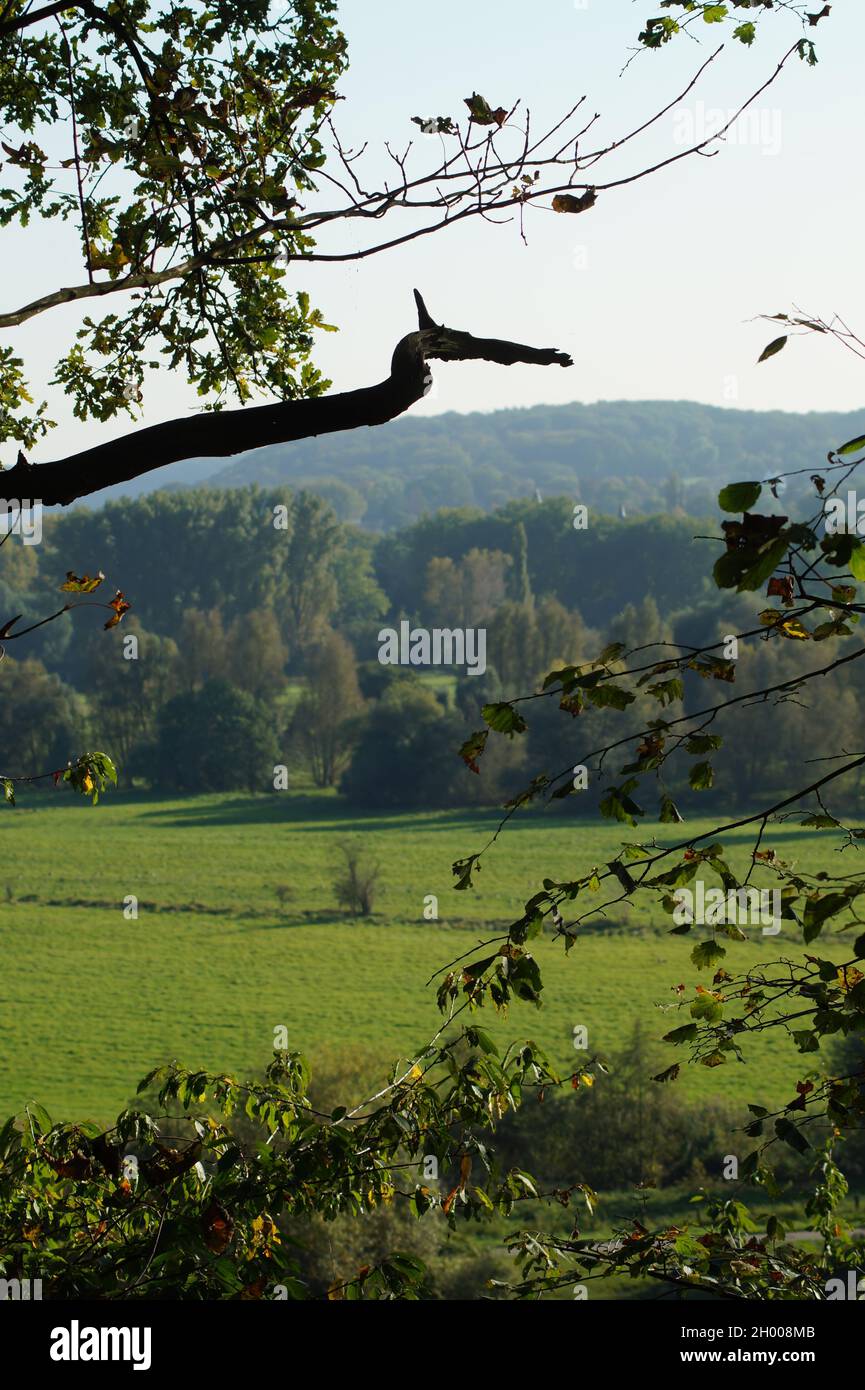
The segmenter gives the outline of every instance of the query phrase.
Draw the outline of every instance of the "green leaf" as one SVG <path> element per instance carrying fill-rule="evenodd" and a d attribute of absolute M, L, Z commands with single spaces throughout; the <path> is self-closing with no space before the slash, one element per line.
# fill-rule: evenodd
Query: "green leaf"
<path fill-rule="evenodd" d="M 680 823 L 684 820 L 674 802 L 667 794 L 662 796 L 659 817 L 660 823 Z"/>
<path fill-rule="evenodd" d="M 865 581 L 865 546 L 862 541 L 858 539 L 854 539 L 849 560 L 849 566 L 851 573 L 856 580 L 861 581 Z"/>
<path fill-rule="evenodd" d="M 484 705 L 481 712 L 484 720 L 494 731 L 505 734 L 511 737 L 526 730 L 527 726 L 526 722 L 510 703 L 503 702 Z"/>
<path fill-rule="evenodd" d="M 710 789 L 714 783 L 714 770 L 710 762 L 702 761 L 692 766 L 689 776 L 689 783 L 692 789 L 700 791 Z"/>
<path fill-rule="evenodd" d="M 804 939 L 806 943 L 813 941 L 820 933 L 825 922 L 848 905 L 850 900 L 845 893 L 829 893 L 818 899 L 811 898 L 806 901 L 803 916 Z"/>
<path fill-rule="evenodd" d="M 762 492 L 762 486 L 760 482 L 741 482 L 728 485 L 721 490 L 718 497 L 718 505 L 724 511 L 733 513 L 749 511 L 759 498 Z"/>
<path fill-rule="evenodd" d="M 841 446 L 836 452 L 840 456 L 844 456 L 858 452 L 865 448 L 865 435 L 860 435 Z"/>
<path fill-rule="evenodd" d="M 602 708 L 612 707 L 619 710 L 623 710 L 637 699 L 635 695 L 611 683 L 605 683 L 587 691 L 586 699 L 595 707 Z"/>
<path fill-rule="evenodd" d="M 560 683 L 566 686 L 574 677 L 578 668 L 574 666 L 568 666 L 550 672 L 543 681 L 542 690 L 547 690 L 550 686 Z"/>
<path fill-rule="evenodd" d="M 710 1251 L 695 1238 L 686 1234 L 677 1237 L 673 1242 L 673 1249 L 680 1258 L 691 1264 L 702 1264 L 710 1259 Z"/>
<path fill-rule="evenodd" d="M 755 564 L 745 572 L 738 584 L 738 592 L 753 591 L 760 588 L 765 581 L 770 577 L 786 555 L 789 541 L 785 538 L 779 538 L 763 553 Z"/>
<path fill-rule="evenodd" d="M 677 1045 L 691 1042 L 696 1040 L 699 1032 L 698 1025 L 694 1022 L 675 1029 L 663 1036 L 663 1041 Z"/>
<path fill-rule="evenodd" d="M 724 741 L 721 735 L 699 735 L 695 734 L 690 737 L 685 746 L 688 753 L 695 755 L 711 751 L 720 747 Z"/>
<path fill-rule="evenodd" d="M 675 700 L 684 700 L 684 683 L 680 678 L 674 677 L 662 682 L 657 683 L 648 687 L 648 693 L 658 700 L 662 707 L 666 707 Z"/>
<path fill-rule="evenodd" d="M 723 1016 L 723 1009 L 721 1003 L 713 998 L 711 994 L 705 993 L 697 996 L 690 1005 L 690 1012 L 692 1017 L 706 1023 L 712 1024 L 720 1021 Z"/>
<path fill-rule="evenodd" d="M 808 1140 L 794 1123 L 785 1118 L 778 1118 L 775 1123 L 775 1132 L 780 1139 L 801 1154 L 808 1153 L 811 1147 Z"/>
<path fill-rule="evenodd" d="M 699 969 L 705 969 L 713 967 L 726 956 L 726 949 L 714 940 L 707 940 L 694 947 L 691 953 L 691 961 Z M 694 1005 L 692 1005 L 692 1016 L 698 1016 L 694 1011 Z M 701 999 L 708 996 L 700 996 Z"/>
<path fill-rule="evenodd" d="M 466 1036 L 469 1044 L 479 1046 L 482 1052 L 488 1055 L 499 1055 L 499 1049 L 489 1033 L 482 1029 L 473 1027 L 466 1030 Z"/>
<path fill-rule="evenodd" d="M 643 809 L 636 804 L 627 794 L 624 788 L 610 788 L 598 804 L 602 815 L 609 819 L 613 819 L 633 826 L 637 825 L 634 816 L 640 816 L 644 814 Z"/>

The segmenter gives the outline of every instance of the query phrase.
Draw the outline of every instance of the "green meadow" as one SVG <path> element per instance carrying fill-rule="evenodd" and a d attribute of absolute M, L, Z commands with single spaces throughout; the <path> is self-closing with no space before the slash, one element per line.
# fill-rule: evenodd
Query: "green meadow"
<path fill-rule="evenodd" d="M 37 1099 L 55 1119 L 113 1117 L 151 1066 L 175 1057 L 190 1065 L 251 1075 L 267 1064 L 277 1028 L 286 1027 L 290 1046 L 325 1067 L 336 1057 L 364 1054 L 383 1069 L 427 1040 L 441 1024 L 430 976 L 514 919 L 544 877 L 563 878 L 610 859 L 623 839 L 640 837 L 619 827 L 532 813 L 512 822 L 490 851 L 473 892 L 454 892 L 451 863 L 484 845 L 497 820 L 491 814 L 461 811 L 357 816 L 331 794 L 222 795 L 173 800 L 109 794 L 97 807 L 70 801 L 61 792 L 27 796 L 2 818 L 5 872 L 0 873 L 0 1114 Z M 587 925 L 568 957 L 550 937 L 533 942 L 546 981 L 542 1008 L 521 1004 L 485 1023 L 499 1040 L 532 1038 L 566 1073 L 574 1068 L 573 1028 L 585 1024 L 591 1050 L 614 1054 L 638 1019 L 654 1038 L 685 1020 L 676 1010 L 675 986 L 708 982 L 689 962 L 690 949 L 700 935 L 670 936 L 663 912 L 619 909 Z M 750 1044 L 747 1063 L 710 1070 L 685 1066 L 678 1084 L 688 1096 L 769 1103 L 784 1100 L 805 1066 L 783 1036 L 769 1033 Z M 381 865 L 381 887 L 372 920 L 351 919 L 338 907 L 333 887 L 340 866 L 339 841 L 357 838 Z M 745 944 L 728 943 L 728 966 L 802 952 L 792 937 L 765 938 L 753 927 Z M 816 867 L 829 850 L 816 833 L 783 828 L 771 843 L 804 866 Z M 730 837 L 731 857 L 745 856 L 752 841 L 744 829 Z M 424 900 L 438 898 L 438 921 L 424 919 Z M 138 898 L 138 919 L 124 917 L 124 899 Z M 672 844 L 671 826 L 645 829 Z M 709 829 L 709 822 L 692 822 L 681 830 Z M 683 1059 L 668 1045 L 669 1061 Z"/>

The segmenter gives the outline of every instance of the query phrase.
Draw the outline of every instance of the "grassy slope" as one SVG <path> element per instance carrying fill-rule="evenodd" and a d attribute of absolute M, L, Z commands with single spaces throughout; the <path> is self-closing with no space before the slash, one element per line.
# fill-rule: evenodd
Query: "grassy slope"
<path fill-rule="evenodd" d="M 618 828 L 534 816 L 512 826 L 493 850 L 474 894 L 452 891 L 450 862 L 484 843 L 491 817 L 459 812 L 358 818 L 332 796 L 213 796 L 184 801 L 109 798 L 95 810 L 57 795 L 34 798 L 3 817 L 5 882 L 13 896 L 0 911 L 0 1115 L 38 1098 L 56 1118 L 109 1118 L 129 1098 L 139 1077 L 151 1066 L 174 1055 L 191 1064 L 249 1073 L 267 1062 L 276 1025 L 287 1025 L 290 1043 L 315 1058 L 359 1047 L 388 1061 L 430 1037 L 440 1021 L 427 980 L 433 971 L 515 916 L 545 874 L 561 878 L 608 859 L 624 836 Z M 614 1051 L 639 1017 L 657 1036 L 683 1019 L 658 1012 L 678 982 L 702 982 L 687 959 L 692 941 L 662 933 L 663 916 L 631 912 L 584 936 L 566 960 L 559 944 L 535 943 L 546 977 L 546 1005 L 539 1011 L 521 1005 L 494 1027 L 500 1037 L 533 1037 L 570 1071 L 574 1024 L 588 1024 L 591 1048 Z M 750 1064 L 711 1071 L 684 1068 L 680 1084 L 689 1095 L 763 1101 L 781 1100 L 802 1070 L 785 1039 L 770 1034 L 753 1045 Z M 331 887 L 337 864 L 336 841 L 360 834 L 382 863 L 383 886 L 374 924 L 357 925 L 339 914 Z M 785 829 L 774 843 L 804 864 L 817 862 L 818 835 Z M 784 950 L 753 930 L 748 944 L 729 948 L 733 964 Z M 123 896 L 135 893 L 142 902 L 138 921 L 123 920 Z M 423 921 L 423 898 L 438 894 L 440 922 Z M 276 897 L 279 884 L 293 891 L 283 908 Z"/>

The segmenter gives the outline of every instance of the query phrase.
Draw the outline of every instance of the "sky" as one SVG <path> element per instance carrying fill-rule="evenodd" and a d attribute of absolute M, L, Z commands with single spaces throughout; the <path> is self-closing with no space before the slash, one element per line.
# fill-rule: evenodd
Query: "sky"
<path fill-rule="evenodd" d="M 412 412 L 419 415 L 574 401 L 684 399 L 740 409 L 855 410 L 865 402 L 865 365 L 832 342 L 805 336 L 759 367 L 756 357 L 777 330 L 756 317 L 798 306 L 810 315 L 840 315 L 865 333 L 861 257 L 865 187 L 861 166 L 865 88 L 860 78 L 865 2 L 836 0 L 831 19 L 816 29 L 820 64 L 809 69 L 795 57 L 713 158 L 694 156 L 640 181 L 600 195 L 594 208 L 576 217 L 544 208 L 529 210 L 524 244 L 517 224 L 495 225 L 476 219 L 380 256 L 349 263 L 292 267 L 289 283 L 308 291 L 339 334 L 322 335 L 315 360 L 340 391 L 384 378 L 394 344 L 416 325 L 411 287 L 419 287 L 435 319 L 480 335 L 511 338 L 572 353 L 573 369 L 434 363 L 434 387 Z M 340 21 L 348 37 L 351 67 L 340 85 L 337 124 L 345 146 L 368 144 L 366 175 L 373 185 L 385 175 L 384 140 L 399 148 L 413 141 L 412 167 L 420 169 L 440 155 L 440 138 L 420 133 L 411 116 L 464 115 L 463 98 L 477 90 L 494 106 L 530 108 L 533 130 L 555 121 L 579 98 L 600 117 L 588 140 L 620 137 L 674 99 L 719 41 L 716 26 L 701 25 L 700 44 L 684 38 L 657 52 L 640 52 L 622 73 L 643 22 L 659 8 L 647 0 L 439 0 L 429 6 L 398 0 L 342 0 Z M 764 81 L 801 29 L 776 14 L 751 50 L 731 42 L 685 102 L 593 172 L 598 181 L 631 173 L 677 152 L 694 132 L 706 133 L 717 112 L 734 110 Z M 62 228 L 3 232 L 0 304 L 10 306 L 82 277 Z M 36 388 L 48 380 L 59 340 L 73 334 L 81 310 L 68 306 L 0 336 L 23 354 Z M 125 420 L 103 425 L 74 421 L 55 389 L 48 398 L 60 426 L 33 457 L 43 462 L 129 430 Z M 164 373 L 147 378 L 141 424 L 151 424 L 196 408 L 181 380 Z M 321 250 L 355 249 L 354 232 L 341 228 L 318 239 Z M 386 225 L 407 230 L 410 214 L 393 212 Z"/>

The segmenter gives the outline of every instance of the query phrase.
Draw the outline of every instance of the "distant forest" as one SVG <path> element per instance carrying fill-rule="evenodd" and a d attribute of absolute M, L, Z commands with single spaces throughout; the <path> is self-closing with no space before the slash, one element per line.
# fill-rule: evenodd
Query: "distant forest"
<path fill-rule="evenodd" d="M 519 498 L 566 496 L 612 516 L 682 511 L 695 516 L 714 514 L 718 487 L 732 478 L 761 480 L 780 470 L 804 470 L 791 484 L 786 504 L 794 511 L 809 491 L 808 475 L 824 462 L 827 450 L 862 432 L 863 412 L 817 413 L 752 412 L 683 402 L 619 402 L 536 407 L 471 414 L 449 413 L 430 418 L 402 418 L 373 430 L 359 430 L 259 450 L 232 461 L 198 460 L 148 474 L 126 490 L 136 493 L 158 488 L 197 485 L 307 488 L 330 501 L 339 519 L 375 531 L 395 530 L 444 507 L 476 507 L 488 512 Z"/>
<path fill-rule="evenodd" d="M 514 500 L 488 513 L 474 507 L 443 509 L 382 535 L 339 520 L 330 502 L 310 491 L 251 487 L 163 491 L 47 518 L 43 543 L 0 548 L 0 622 L 22 615 L 30 623 L 58 610 L 66 571 L 107 577 L 91 597 L 109 599 L 121 587 L 133 606 L 120 626 L 102 632 L 104 612 L 85 607 L 33 631 L 20 661 L 13 637 L 7 639 L 0 733 L 10 751 L 9 773 L 60 768 L 86 745 L 112 750 L 125 783 L 163 791 L 275 790 L 309 783 L 335 788 L 356 805 L 421 807 L 499 803 L 516 792 L 528 768 L 555 773 L 603 742 L 611 712 L 597 709 L 566 719 L 548 698 L 528 707 L 529 736 L 487 752 L 482 776 L 474 776 L 457 756 L 461 743 L 481 725 L 480 706 L 536 690 L 547 671 L 592 660 L 610 639 L 632 648 L 672 642 L 699 648 L 753 623 L 752 599 L 716 589 L 709 576 L 721 548 L 717 506 L 703 520 L 677 512 L 621 518 L 590 511 L 586 530 L 575 528 L 573 496 Z M 819 758 L 838 723 L 855 727 L 864 692 L 858 664 L 838 673 L 830 721 L 812 707 L 813 694 L 754 707 L 736 738 L 735 755 L 718 754 L 717 773 L 732 801 L 746 803 L 768 790 L 787 790 L 785 747 L 806 741 Z M 404 621 L 424 629 L 484 629 L 487 669 L 475 676 L 458 667 L 421 668 L 379 662 L 380 632 Z M 791 678 L 802 666 L 792 647 L 767 630 L 767 641 L 743 651 L 735 669 L 738 692 Z M 692 671 L 680 698 L 684 711 L 699 708 L 713 695 Z M 674 787 L 685 806 L 696 794 Z M 575 797 L 556 805 L 577 814 Z M 859 627 L 843 643 L 861 643 Z M 727 478 L 754 470 L 730 467 Z"/>

